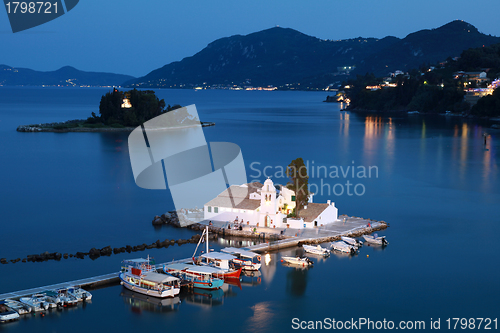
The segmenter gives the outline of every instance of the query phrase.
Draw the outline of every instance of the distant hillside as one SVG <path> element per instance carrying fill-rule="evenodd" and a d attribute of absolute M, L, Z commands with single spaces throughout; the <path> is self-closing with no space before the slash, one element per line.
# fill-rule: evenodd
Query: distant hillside
<path fill-rule="evenodd" d="M 81 71 L 69 66 L 62 67 L 58 70 L 45 72 L 22 68 L 15 68 L 5 65 L 0 65 L 0 86 L 40 86 L 44 85 L 51 86 L 118 86 L 129 80 L 134 79 L 132 76 L 119 74 Z"/>
<path fill-rule="evenodd" d="M 171 63 L 129 83 L 143 87 L 166 87 L 183 85 L 192 86 L 222 84 L 237 84 L 258 86 L 269 85 L 278 86 L 300 82 L 307 78 L 313 78 L 326 75 L 331 76 L 330 81 L 336 76 L 340 74 L 337 67 L 352 66 L 366 57 L 386 48 L 396 41 L 396 37 L 387 37 L 381 40 L 370 38 L 360 38 L 338 41 L 328 41 L 309 36 L 292 29 L 276 27 L 244 36 L 239 35 L 218 39 L 193 56 L 185 58 L 181 61 Z"/>
<path fill-rule="evenodd" d="M 207 85 L 243 85 L 262 86 L 270 85 L 286 87 L 290 84 L 299 89 L 316 88 L 323 88 L 328 84 L 344 80 L 348 77 L 342 67 L 357 66 L 353 73 L 358 74 L 373 72 L 378 76 L 397 70 L 406 70 L 417 67 L 424 63 L 433 63 L 457 56 L 465 49 L 500 42 L 500 38 L 479 33 L 475 27 L 463 21 L 454 21 L 436 29 L 415 32 L 402 39 L 391 37 L 380 39 L 359 37 L 353 39 L 336 41 L 324 40 L 309 36 L 292 29 L 276 27 L 244 36 L 239 35 L 218 39 L 196 54 L 177 62 L 173 62 L 151 72 L 143 77 L 127 82 L 127 85 L 137 87 L 191 87 Z"/>
<path fill-rule="evenodd" d="M 361 62 L 356 71 L 358 74 L 373 73 L 377 76 L 387 75 L 388 72 L 393 72 L 397 70 L 407 71 L 414 68 L 418 68 L 423 64 L 434 64 L 445 60 L 449 57 L 457 57 L 466 49 L 486 46 L 500 42 L 500 38 L 487 35 L 481 33 L 472 25 L 466 22 L 457 20 L 449 23 L 439 28 L 430 30 L 423 30 L 410 34 L 403 39 L 396 42 L 389 47 L 377 53 Z"/>

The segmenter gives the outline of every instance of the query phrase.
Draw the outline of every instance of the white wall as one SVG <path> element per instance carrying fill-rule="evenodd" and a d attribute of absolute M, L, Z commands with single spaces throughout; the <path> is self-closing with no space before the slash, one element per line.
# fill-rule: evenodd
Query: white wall
<path fill-rule="evenodd" d="M 214 213 L 214 207 L 211 208 L 212 212 L 208 212 L 208 206 L 204 206 L 204 220 L 209 220 L 226 221 L 233 222 L 237 216 L 240 223 L 242 218 L 245 226 L 249 220 L 250 225 L 256 225 L 259 215 L 258 211 L 224 208 L 218 207 L 218 213 Z"/>

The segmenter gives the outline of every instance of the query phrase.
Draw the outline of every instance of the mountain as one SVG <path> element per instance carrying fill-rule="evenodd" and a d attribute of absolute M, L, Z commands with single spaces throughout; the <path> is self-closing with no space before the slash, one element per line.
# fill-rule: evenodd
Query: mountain
<path fill-rule="evenodd" d="M 348 72 L 343 67 L 356 67 L 353 73 L 362 74 L 373 72 L 377 75 L 385 75 L 396 70 L 408 70 L 419 66 L 424 63 L 443 61 L 449 57 L 459 56 L 464 49 L 500 42 L 500 38 L 481 34 L 474 26 L 462 21 L 454 21 L 436 29 L 419 31 L 411 34 L 402 39 L 390 36 L 382 39 L 360 37 L 346 40 L 324 40 L 309 36 L 292 29 L 276 27 L 247 35 L 237 35 L 216 40 L 194 55 L 166 65 L 149 73 L 145 76 L 124 83 L 134 87 L 189 87 L 214 85 L 293 86 L 301 89 L 324 87 L 330 83 L 339 82 L 347 77 Z"/>
<path fill-rule="evenodd" d="M 189 86 L 223 84 L 244 84 L 257 86 L 266 85 L 284 85 L 298 82 L 304 78 L 325 75 L 335 75 L 339 73 L 338 67 L 351 66 L 373 53 L 380 51 L 388 47 L 398 39 L 394 37 L 387 37 L 380 40 L 373 38 L 360 38 L 338 41 L 322 40 L 302 33 L 292 29 L 276 27 L 244 36 L 239 35 L 218 39 L 193 56 L 185 58 L 181 61 L 171 63 L 151 72 L 145 76 L 127 83 L 135 86 L 150 87 L 167 87 L 185 84 Z"/>
<path fill-rule="evenodd" d="M 5 65 L 0 65 L 0 86 L 40 86 L 44 85 L 51 86 L 118 86 L 127 81 L 135 78 L 131 76 L 119 74 L 81 71 L 69 66 L 63 67 L 55 71 L 42 72 L 23 68 L 15 68 Z"/>
<path fill-rule="evenodd" d="M 450 57 L 458 57 L 465 49 L 487 46 L 500 42 L 500 38 L 481 33 L 472 25 L 464 21 L 456 20 L 436 29 L 428 30 L 423 30 L 410 34 L 403 39 L 396 42 L 389 47 L 361 62 L 356 70 L 360 74 L 364 74 L 368 72 L 372 72 L 377 76 L 387 75 L 388 72 L 393 72 L 397 70 L 407 71 L 416 68 L 425 63 L 435 64 L 443 61 Z"/>

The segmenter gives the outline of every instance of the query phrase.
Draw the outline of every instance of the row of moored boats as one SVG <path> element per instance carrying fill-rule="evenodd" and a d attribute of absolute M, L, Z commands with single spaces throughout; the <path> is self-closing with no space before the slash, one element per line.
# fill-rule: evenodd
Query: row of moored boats
<path fill-rule="evenodd" d="M 335 251 L 350 254 L 356 254 L 363 245 L 363 242 L 354 238 L 342 236 L 340 241 L 331 242 L 329 248 L 322 247 L 321 245 L 314 246 L 310 245 L 302 245 L 305 252 L 326 257 L 330 255 L 331 251 Z M 294 265 L 307 266 L 313 265 L 313 261 L 306 257 L 293 257 L 283 256 L 282 261 L 286 263 Z M 388 245 L 388 243 L 385 236 L 372 235 L 363 235 L 364 241 L 370 244 L 383 246 Z"/>
<path fill-rule="evenodd" d="M 53 290 L 48 290 L 26 297 L 22 297 L 18 300 L 12 299 L 6 299 L 0 302 L 0 322 L 4 322 L 16 320 L 20 318 L 20 316 L 32 313 L 41 312 L 43 313 L 48 310 L 56 308 L 63 308 L 75 306 L 80 302 L 91 300 L 92 294 L 78 286 L 73 286 L 66 288 L 61 288 Z"/>
<path fill-rule="evenodd" d="M 153 258 L 127 260 L 123 261 L 120 276 L 121 284 L 126 288 L 139 293 L 160 298 L 173 297 L 179 294 L 181 286 L 187 286 L 195 288 L 213 290 L 221 288 L 224 283 L 229 283 L 233 280 L 239 281 L 242 271 L 258 271 L 261 266 L 259 254 L 249 251 L 232 247 L 227 247 L 218 252 L 210 251 L 208 244 L 208 227 L 202 235 L 195 251 L 192 262 L 174 262 L 170 264 L 165 264 L 161 267 L 156 267 Z M 206 243 L 206 251 L 197 257 L 195 257 L 199 246 L 204 239 Z"/>

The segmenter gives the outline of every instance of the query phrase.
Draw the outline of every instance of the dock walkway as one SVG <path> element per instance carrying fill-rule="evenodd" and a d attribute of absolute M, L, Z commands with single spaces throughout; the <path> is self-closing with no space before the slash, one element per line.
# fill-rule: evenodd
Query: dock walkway
<path fill-rule="evenodd" d="M 9 298 L 13 299 L 17 299 L 21 297 L 30 296 L 34 294 L 41 293 L 47 290 L 52 290 L 60 288 L 66 288 L 72 286 L 80 286 L 85 289 L 86 288 L 93 288 L 101 285 L 105 285 L 119 282 L 119 272 L 115 272 L 111 273 L 88 278 L 66 282 L 45 286 L 27 289 L 19 291 L 0 294 L 0 300 L 8 299 Z M 187 258 L 171 262 L 168 262 L 168 264 L 175 263 L 184 263 L 192 260 L 191 258 Z M 164 264 L 155 265 L 156 269 L 162 268 Z"/>

